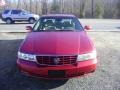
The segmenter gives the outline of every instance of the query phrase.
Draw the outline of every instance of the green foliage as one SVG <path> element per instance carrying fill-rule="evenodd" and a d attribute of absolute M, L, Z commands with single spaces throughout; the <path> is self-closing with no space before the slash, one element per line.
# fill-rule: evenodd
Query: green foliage
<path fill-rule="evenodd" d="M 95 10 L 95 17 L 98 18 L 103 18 L 104 12 L 104 8 L 97 4 Z"/>

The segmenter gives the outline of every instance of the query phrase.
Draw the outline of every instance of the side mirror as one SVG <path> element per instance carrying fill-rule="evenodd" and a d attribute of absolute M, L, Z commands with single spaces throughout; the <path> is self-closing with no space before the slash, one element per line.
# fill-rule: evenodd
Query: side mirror
<path fill-rule="evenodd" d="M 30 26 L 26 26 L 26 30 L 29 32 L 33 31 L 32 30 L 32 27 Z"/>
<path fill-rule="evenodd" d="M 86 30 L 91 30 L 92 28 L 92 27 L 87 25 L 83 28 Z"/>

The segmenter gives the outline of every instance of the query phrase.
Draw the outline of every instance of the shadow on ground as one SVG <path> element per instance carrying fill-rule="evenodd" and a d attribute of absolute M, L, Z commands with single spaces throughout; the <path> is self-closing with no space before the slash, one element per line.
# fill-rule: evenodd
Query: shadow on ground
<path fill-rule="evenodd" d="M 16 65 L 17 53 L 19 46 L 22 41 L 22 39 L 20 40 L 0 40 L 0 52 L 1 50 L 0 55 L 0 89 L 3 90 L 32 90 L 30 89 L 35 90 L 40 90 L 56 88 L 60 86 L 65 84 L 68 81 L 66 80 L 60 80 L 62 81 L 54 80 L 45 80 L 29 77 L 22 75 L 18 70 Z"/>

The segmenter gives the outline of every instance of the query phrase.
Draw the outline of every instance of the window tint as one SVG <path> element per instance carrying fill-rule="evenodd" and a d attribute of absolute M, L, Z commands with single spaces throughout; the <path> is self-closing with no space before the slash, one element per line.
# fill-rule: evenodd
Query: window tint
<path fill-rule="evenodd" d="M 24 10 L 20 11 L 25 14 L 29 14 L 30 12 Z"/>
<path fill-rule="evenodd" d="M 12 10 L 11 14 L 20 14 L 21 12 L 21 10 Z"/>
<path fill-rule="evenodd" d="M 67 30 L 83 30 L 83 29 L 80 23 L 77 18 L 73 18 L 69 17 L 65 18 L 67 17 L 59 17 L 61 18 L 55 17 L 49 17 L 51 18 L 45 17 L 47 18 L 42 18 L 35 24 L 33 29 L 35 30 L 33 31 L 46 30 L 57 30 L 55 31 L 60 30 L 64 30 L 62 31 Z"/>
<path fill-rule="evenodd" d="M 5 9 L 4 14 L 8 14 L 10 10 L 6 10 Z"/>

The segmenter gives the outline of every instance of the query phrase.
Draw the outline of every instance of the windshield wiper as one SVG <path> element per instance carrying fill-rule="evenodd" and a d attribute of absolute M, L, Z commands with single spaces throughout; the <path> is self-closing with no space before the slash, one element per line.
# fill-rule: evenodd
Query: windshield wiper
<path fill-rule="evenodd" d="M 55 30 L 58 31 L 76 31 L 74 30 Z"/>
<path fill-rule="evenodd" d="M 48 32 L 57 31 L 55 32 L 60 31 L 77 31 L 75 30 L 37 30 L 33 32 Z"/>

